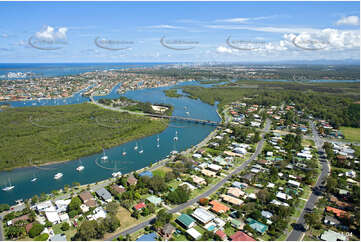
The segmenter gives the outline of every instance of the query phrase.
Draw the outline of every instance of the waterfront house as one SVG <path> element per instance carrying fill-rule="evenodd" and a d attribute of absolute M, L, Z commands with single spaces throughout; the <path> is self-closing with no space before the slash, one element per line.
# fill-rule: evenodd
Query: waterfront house
<path fill-rule="evenodd" d="M 176 219 L 176 223 L 177 222 L 182 226 L 187 229 L 192 228 L 195 224 L 195 220 L 190 216 L 186 214 L 182 214 Z"/>
<path fill-rule="evenodd" d="M 110 188 L 112 191 L 113 192 L 116 194 L 120 194 L 126 191 L 126 190 L 123 186 L 119 186 L 115 184 L 114 184 L 110 186 Z"/>
<path fill-rule="evenodd" d="M 86 206 L 91 207 L 95 207 L 97 204 L 95 199 L 92 194 L 88 191 L 85 191 L 81 193 L 80 192 L 79 197 Z"/>
<path fill-rule="evenodd" d="M 130 185 L 136 185 L 137 184 L 137 180 L 132 174 L 128 176 L 127 181 L 128 185 L 132 186 Z"/>
<path fill-rule="evenodd" d="M 249 236 L 245 233 L 241 231 L 238 231 L 236 232 L 232 235 L 230 237 L 231 241 L 256 241 L 256 240 Z"/>
<path fill-rule="evenodd" d="M 110 202 L 112 201 L 112 197 L 110 193 L 103 187 L 99 189 L 96 192 L 96 194 L 106 202 Z"/>
<path fill-rule="evenodd" d="M 192 216 L 202 223 L 202 224 L 206 224 L 211 221 L 216 217 L 215 215 L 208 211 L 203 208 L 197 208 L 192 214 Z"/>

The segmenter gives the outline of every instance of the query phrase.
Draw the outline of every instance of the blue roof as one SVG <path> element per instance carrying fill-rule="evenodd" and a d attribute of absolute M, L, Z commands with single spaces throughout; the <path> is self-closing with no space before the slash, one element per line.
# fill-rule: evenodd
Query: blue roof
<path fill-rule="evenodd" d="M 157 239 L 157 234 L 154 232 L 153 232 L 149 234 L 145 234 L 138 238 L 136 241 L 156 241 Z"/>
<path fill-rule="evenodd" d="M 145 171 L 141 173 L 138 175 L 142 177 L 143 176 L 153 177 L 153 173 L 149 171 Z"/>

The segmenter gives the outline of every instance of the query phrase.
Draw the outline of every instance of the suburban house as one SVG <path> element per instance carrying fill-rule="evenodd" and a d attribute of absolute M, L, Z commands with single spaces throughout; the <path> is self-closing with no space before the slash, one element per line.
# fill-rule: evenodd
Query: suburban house
<path fill-rule="evenodd" d="M 237 231 L 237 232 L 230 236 L 230 239 L 233 241 L 256 241 L 256 240 L 249 236 L 245 233 L 241 231 Z"/>
<path fill-rule="evenodd" d="M 146 204 L 143 202 L 141 202 L 139 203 L 135 205 L 134 204 L 134 208 L 137 212 L 138 211 L 146 207 Z"/>
<path fill-rule="evenodd" d="M 268 226 L 262 223 L 258 222 L 258 221 L 251 218 L 247 218 L 247 220 L 246 220 L 249 226 L 253 229 L 257 231 L 258 233 L 263 234 L 267 231 L 268 227 Z"/>
<path fill-rule="evenodd" d="M 326 231 L 322 234 L 320 238 L 322 239 L 320 240 L 329 241 L 345 241 L 347 240 L 346 236 L 331 230 L 327 230 L 329 231 Z"/>
<path fill-rule="evenodd" d="M 162 201 L 162 199 L 156 196 L 153 195 L 148 197 L 145 199 L 156 206 L 160 205 Z"/>
<path fill-rule="evenodd" d="M 111 202 L 112 200 L 112 195 L 103 187 L 94 192 L 96 193 L 96 194 L 106 202 Z"/>
<path fill-rule="evenodd" d="M 114 184 L 110 186 L 110 190 L 111 189 L 116 193 L 120 194 L 126 191 L 126 190 L 123 186 L 119 186 L 115 184 Z"/>
<path fill-rule="evenodd" d="M 227 236 L 223 230 L 219 229 L 220 230 L 217 230 L 215 234 L 219 237 L 222 241 L 227 240 Z"/>
<path fill-rule="evenodd" d="M 182 214 L 176 219 L 176 223 L 177 222 L 182 226 L 187 229 L 192 228 L 195 224 L 195 220 L 193 218 L 186 214 Z"/>
<path fill-rule="evenodd" d="M 195 229 L 193 228 L 189 228 L 191 229 L 186 230 L 187 234 L 189 234 L 194 240 L 198 240 L 202 235 Z"/>
<path fill-rule="evenodd" d="M 128 185 L 136 185 L 137 184 L 137 180 L 132 174 L 128 176 L 127 181 Z"/>
<path fill-rule="evenodd" d="M 175 227 L 169 223 L 166 224 L 162 227 L 164 228 L 161 228 L 159 233 L 160 235 L 163 239 L 164 240 L 169 240 L 172 236 L 175 231 Z"/>
<path fill-rule="evenodd" d="M 224 194 L 222 194 L 219 196 L 223 199 L 222 200 L 233 205 L 235 205 L 239 206 L 243 204 L 243 200 Z"/>
<path fill-rule="evenodd" d="M 202 223 L 202 224 L 206 224 L 214 219 L 216 216 L 203 208 L 197 208 L 192 214 L 192 216 Z"/>
<path fill-rule="evenodd" d="M 230 210 L 231 209 L 227 206 L 215 200 L 212 201 L 208 203 L 211 205 L 212 205 L 212 206 L 211 210 L 216 213 L 218 214 L 223 213 L 224 213 Z"/>
<path fill-rule="evenodd" d="M 326 215 L 324 219 L 324 223 L 328 225 L 333 225 L 338 226 L 340 223 L 340 221 L 333 217 L 328 215 Z"/>
<path fill-rule="evenodd" d="M 348 216 L 348 213 L 346 211 L 335 208 L 328 206 L 326 208 L 327 213 L 328 212 L 330 212 L 336 215 L 336 216 L 342 218 L 340 217 Z"/>

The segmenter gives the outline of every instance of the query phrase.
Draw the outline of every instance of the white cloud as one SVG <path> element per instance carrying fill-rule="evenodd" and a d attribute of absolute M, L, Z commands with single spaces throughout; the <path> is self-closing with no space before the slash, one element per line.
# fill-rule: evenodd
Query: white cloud
<path fill-rule="evenodd" d="M 155 29 L 183 29 L 183 27 L 171 25 L 162 24 L 164 25 L 157 25 L 147 26 L 144 28 Z"/>
<path fill-rule="evenodd" d="M 343 17 L 336 22 L 336 25 L 349 25 L 358 26 L 360 22 L 358 16 L 346 16 L 348 17 Z"/>
<path fill-rule="evenodd" d="M 279 16 L 277 15 L 273 15 L 271 16 L 264 16 L 256 17 L 252 17 L 244 18 L 246 17 L 235 18 L 223 19 L 215 20 L 215 22 L 219 22 L 236 23 L 245 23 L 250 21 L 254 21 L 261 20 L 269 19 Z"/>
<path fill-rule="evenodd" d="M 56 30 L 54 27 L 49 26 L 45 26 L 43 29 L 35 34 L 35 37 L 42 40 L 54 42 L 63 42 L 61 43 L 67 42 L 67 38 L 66 34 L 68 29 L 65 27 L 61 27 Z"/>
<path fill-rule="evenodd" d="M 218 46 L 220 47 L 217 47 L 216 51 L 219 53 L 227 53 L 231 54 L 237 51 L 235 50 L 234 49 L 223 46 Z"/>

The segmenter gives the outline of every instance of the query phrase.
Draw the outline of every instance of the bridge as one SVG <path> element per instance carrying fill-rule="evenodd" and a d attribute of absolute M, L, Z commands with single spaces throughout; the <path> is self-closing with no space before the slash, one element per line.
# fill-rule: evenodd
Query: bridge
<path fill-rule="evenodd" d="M 214 126 L 218 126 L 222 124 L 219 122 L 208 120 L 206 120 L 191 118 L 179 116 L 169 116 L 165 115 L 151 114 L 147 113 L 144 115 L 159 118 L 169 119 L 170 120 L 183 121 L 197 123 L 201 124 L 205 124 Z"/>

